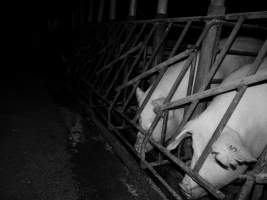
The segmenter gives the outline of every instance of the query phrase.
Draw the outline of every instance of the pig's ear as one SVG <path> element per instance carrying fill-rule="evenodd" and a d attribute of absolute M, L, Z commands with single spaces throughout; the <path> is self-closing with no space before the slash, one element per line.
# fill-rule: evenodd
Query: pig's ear
<path fill-rule="evenodd" d="M 240 164 L 247 163 L 256 162 L 257 160 L 248 150 L 244 145 L 241 140 L 238 133 L 228 128 L 228 131 L 226 128 L 226 133 L 222 133 L 222 136 L 213 144 L 212 149 L 212 153 L 215 154 L 215 158 L 218 162 L 227 167 L 228 167 L 234 166 L 235 167 Z"/>
<path fill-rule="evenodd" d="M 157 107 L 163 105 L 163 103 L 165 99 L 165 97 L 159 97 L 161 98 L 153 99 L 151 102 L 151 103 L 153 107 Z"/>
<path fill-rule="evenodd" d="M 161 97 L 156 99 L 155 99 L 151 101 L 152 106 L 155 108 L 153 110 L 156 114 L 158 111 L 158 107 L 162 105 L 163 105 L 165 98 L 166 97 Z M 169 112 L 168 119 L 172 119 L 174 116 L 174 110 L 170 110 Z"/>
<path fill-rule="evenodd" d="M 138 103 L 141 103 L 142 100 L 145 94 L 145 93 L 141 88 L 137 87 L 136 92 L 136 96 Z"/>
<path fill-rule="evenodd" d="M 181 141 L 187 137 L 189 137 L 193 134 L 188 131 L 190 130 L 184 130 L 174 139 L 176 140 L 173 140 L 169 141 L 167 146 L 167 150 L 172 150 L 176 148 L 180 143 Z"/>

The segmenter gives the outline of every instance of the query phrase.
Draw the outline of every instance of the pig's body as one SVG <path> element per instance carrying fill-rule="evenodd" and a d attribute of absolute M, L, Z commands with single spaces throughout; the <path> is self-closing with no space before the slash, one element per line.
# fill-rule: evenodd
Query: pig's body
<path fill-rule="evenodd" d="M 144 130 L 148 130 L 154 119 L 156 115 L 153 110 L 156 105 L 162 104 L 163 100 L 167 95 L 171 88 L 176 78 L 182 69 L 186 61 L 186 59 L 168 68 L 168 69 L 159 83 L 142 112 L 139 119 L 139 123 Z M 218 71 L 216 73 L 214 78 L 223 79 L 233 71 L 246 64 L 253 62 L 254 57 L 247 56 L 227 55 Z M 257 52 L 262 45 L 262 41 L 251 38 L 241 37 L 236 39 L 231 49 L 244 51 Z M 169 112 L 168 124 L 166 134 L 166 140 L 170 138 L 174 133 L 182 119 L 184 114 L 184 109 L 180 108 Z M 189 70 L 188 70 L 181 82 L 172 99 L 172 100 L 176 100 L 184 97 L 187 95 L 187 91 L 189 79 Z M 152 133 L 152 137 L 155 141 L 159 142 L 161 138 L 161 133 L 163 120 L 161 119 Z M 145 92 L 143 92 L 139 89 L 137 89 L 137 99 L 140 105 L 142 103 L 149 90 L 149 89 Z M 135 147 L 137 151 L 140 151 L 140 147 L 144 136 L 140 133 L 138 133 L 136 142 Z M 149 143 L 146 147 L 147 152 L 153 148 L 152 147 Z M 221 40 L 220 45 L 222 47 L 226 40 Z M 197 57 L 197 64 L 198 62 L 198 55 Z"/>
<path fill-rule="evenodd" d="M 202 177 L 213 185 L 219 188 L 229 184 L 247 169 L 248 163 L 256 160 L 267 144 L 267 83 L 250 87 L 249 87 L 226 125 L 221 135 L 212 147 L 212 152 L 207 158 L 199 172 Z M 169 144 L 167 148 L 170 150 L 176 148 L 180 141 L 186 137 L 192 135 L 192 145 L 194 151 L 190 168 L 194 168 L 195 164 L 215 130 L 231 102 L 236 92 L 229 92 L 215 97 L 205 111 L 196 119 L 188 122 L 181 133 L 177 137 L 175 141 Z M 181 185 L 191 198 L 198 198 L 204 195 L 205 191 L 194 182 L 190 177 L 186 175 L 183 180 Z M 227 77 L 222 84 L 228 83 L 239 78 L 246 76 L 247 73 L 251 66 L 250 65 L 246 65 Z M 267 59 L 266 57 L 257 73 L 267 73 Z"/>

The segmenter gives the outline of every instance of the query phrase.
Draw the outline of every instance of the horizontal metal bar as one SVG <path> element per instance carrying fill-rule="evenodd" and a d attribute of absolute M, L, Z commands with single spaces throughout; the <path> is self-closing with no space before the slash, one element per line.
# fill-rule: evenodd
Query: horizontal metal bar
<path fill-rule="evenodd" d="M 188 174 L 190 177 L 202 187 L 208 191 L 214 196 L 219 199 L 224 199 L 225 197 L 225 195 L 221 192 L 220 191 L 215 189 L 214 186 L 209 183 L 204 179 L 197 173 L 193 172 L 193 170 L 186 166 L 186 164 L 173 155 L 167 150 L 162 146 L 156 142 L 152 139 L 150 139 L 150 143 L 155 147 L 169 159 L 175 164 Z"/>
<path fill-rule="evenodd" d="M 115 136 L 119 137 L 122 142 L 127 146 L 129 150 L 137 156 L 141 161 L 143 165 L 147 166 L 146 167 L 154 176 L 168 191 L 176 200 L 183 200 L 183 198 L 172 188 L 169 185 L 157 172 L 147 161 L 143 160 L 141 160 L 139 154 L 138 154 L 129 142 L 123 137 L 121 135 L 115 128 L 114 126 L 113 132 L 117 135 Z M 103 117 L 101 118 L 105 118 L 105 117 L 102 113 L 97 113 L 99 114 Z M 130 166 L 133 171 L 137 170 L 132 167 L 134 166 Z M 120 155 L 121 153 L 122 152 L 118 151 L 116 152 Z M 117 140 L 116 142 L 114 137 L 114 141 L 112 141 L 117 143 Z M 94 111 L 90 111 L 91 113 Z M 112 135 L 111 132 L 110 134 Z M 99 121 L 98 123 L 100 123 Z M 95 119 L 96 121 L 96 118 Z"/>
<path fill-rule="evenodd" d="M 193 172 L 193 170 L 186 166 L 187 165 L 173 155 L 161 145 L 155 142 L 153 139 L 149 138 L 150 143 L 154 146 L 169 159 L 175 164 L 188 174 L 190 177 L 206 190 L 208 191 L 214 196 L 219 199 L 224 199 L 225 195 L 221 192 L 220 191 L 215 189 L 213 186 L 200 176 L 199 177 L 198 173 Z M 127 121 L 141 132 L 145 135 L 145 131 L 140 127 L 133 122 L 123 113 L 114 108 L 112 109 L 117 112 L 122 117 Z M 92 86 L 88 85 L 96 95 L 100 97 L 103 101 L 108 103 L 108 101 L 101 96 Z M 144 160 L 142 160 L 142 162 L 147 162 Z M 87 84 L 89 83 L 84 82 Z"/>
<path fill-rule="evenodd" d="M 235 110 L 240 101 L 244 94 L 247 88 L 247 86 L 241 86 L 235 96 L 223 117 L 215 131 L 208 142 L 200 156 L 195 165 L 194 170 L 194 171 L 199 172 L 207 157 L 210 153 L 212 148 L 212 146 L 217 140 L 220 137 L 225 126 L 229 120 L 232 114 Z"/>
<path fill-rule="evenodd" d="M 233 20 L 237 20 L 240 16 L 244 16 L 247 19 L 258 19 L 267 18 L 267 11 L 262 11 L 258 12 L 249 12 L 237 13 L 233 13 L 222 15 L 201 16 L 186 17 L 172 18 L 164 18 L 154 19 L 140 20 L 122 21 L 112 22 L 115 23 L 146 23 L 165 22 L 176 22 L 195 21 L 203 21 L 210 20 L 215 18 L 220 19 Z"/>
<path fill-rule="evenodd" d="M 240 79 L 232 82 L 233 83 L 228 83 L 221 86 L 216 87 L 206 90 L 202 92 L 199 92 L 187 97 L 174 101 L 165 104 L 156 108 L 155 110 L 157 111 L 161 110 L 162 111 L 167 110 L 176 109 L 181 106 L 194 101 L 196 100 L 200 100 L 208 97 L 220 94 L 234 90 L 240 86 L 242 85 L 246 85 L 248 86 L 262 81 L 267 80 L 267 73 L 262 73 L 254 75 L 253 75 L 246 77 Z"/>
<path fill-rule="evenodd" d="M 119 91 L 125 88 L 142 79 L 146 77 L 171 65 L 174 63 L 179 62 L 177 61 L 181 60 L 189 55 L 194 50 L 187 50 L 183 52 L 161 63 L 143 73 L 139 75 L 122 85 L 117 88 L 117 91 Z"/>
<path fill-rule="evenodd" d="M 267 173 L 259 173 L 261 174 L 252 175 L 254 176 L 246 175 L 241 175 L 240 174 L 239 179 L 243 180 L 241 179 L 254 179 L 255 181 L 255 183 L 262 184 L 267 184 Z"/>
<path fill-rule="evenodd" d="M 154 167 L 163 165 L 168 164 L 171 162 L 168 160 L 158 160 L 160 161 L 150 162 L 149 161 L 150 166 Z M 145 166 L 144 169 L 146 168 Z"/>
<path fill-rule="evenodd" d="M 101 131 L 101 133 L 105 138 L 112 146 L 115 152 L 129 169 L 130 171 L 137 179 L 142 181 L 140 184 L 144 187 L 146 187 L 146 184 L 150 185 L 149 181 L 145 178 L 145 173 L 141 170 L 137 163 L 128 152 L 123 145 L 121 145 L 114 135 L 114 134 L 109 133 L 111 132 L 105 128 L 100 120 L 95 117 L 90 117 L 97 126 Z M 175 192 L 175 190 L 171 188 L 163 178 L 151 167 L 149 165 L 147 162 L 144 162 L 144 165 L 148 166 L 149 171 L 157 178 L 176 199 L 177 200 L 183 200 L 183 198 Z M 138 156 L 131 147 L 131 145 L 122 137 L 120 135 L 117 131 L 114 131 L 115 133 L 132 152 L 137 156 Z M 156 185 L 154 185 L 160 194 L 159 194 L 163 199 L 167 199 L 163 193 L 162 195 L 161 189 Z M 87 115 L 92 116 L 94 116 L 94 112 L 90 109 L 86 109 L 88 113 L 87 114 Z M 155 195 L 150 194 L 150 191 L 147 195 L 152 198 L 155 198 Z"/>

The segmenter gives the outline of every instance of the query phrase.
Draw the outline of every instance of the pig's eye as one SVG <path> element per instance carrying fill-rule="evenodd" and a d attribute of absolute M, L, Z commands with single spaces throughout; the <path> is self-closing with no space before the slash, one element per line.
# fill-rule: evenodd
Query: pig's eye
<path fill-rule="evenodd" d="M 212 150 L 211 155 L 214 159 L 216 156 L 217 154 L 218 156 L 218 152 L 213 151 Z"/>

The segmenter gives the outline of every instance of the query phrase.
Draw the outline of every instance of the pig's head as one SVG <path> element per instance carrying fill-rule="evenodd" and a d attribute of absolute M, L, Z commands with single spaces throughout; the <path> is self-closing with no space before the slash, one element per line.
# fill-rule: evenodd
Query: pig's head
<path fill-rule="evenodd" d="M 139 124 L 142 128 L 143 129 L 147 131 L 149 129 L 153 122 L 156 116 L 155 108 L 163 104 L 163 102 L 165 98 L 163 96 L 154 94 L 149 100 L 148 102 L 141 113 L 139 119 Z M 166 135 L 166 139 L 169 138 L 177 125 L 177 121 L 175 118 L 174 111 L 170 111 L 168 115 L 168 119 Z M 154 141 L 159 142 L 161 141 L 161 136 L 163 121 L 164 120 L 160 119 L 155 128 L 151 136 L 154 140 Z M 149 89 L 145 92 L 144 92 L 139 88 L 137 88 L 136 93 L 136 95 L 139 106 L 141 106 L 142 103 L 147 95 Z M 141 145 L 144 139 L 144 135 L 140 132 L 137 134 L 137 138 L 135 144 L 135 148 L 139 153 L 141 149 Z M 150 151 L 153 147 L 149 142 L 146 146 L 146 152 Z M 154 97 L 157 96 L 157 98 Z"/>
<path fill-rule="evenodd" d="M 237 132 L 228 127 L 226 127 L 223 132 L 219 139 L 214 143 L 212 147 L 212 152 L 208 156 L 201 168 L 199 172 L 200 176 L 217 188 L 220 188 L 230 183 L 246 170 L 247 164 L 251 162 L 255 162 L 256 160 L 251 154 L 245 146 L 242 141 Z M 192 137 L 192 147 L 194 152 L 192 158 L 190 166 L 191 170 L 195 167 L 196 163 L 204 149 L 213 132 L 209 133 L 206 128 L 206 130 L 200 127 L 197 129 L 190 129 L 190 124 L 177 136 L 175 140 L 168 145 L 167 149 L 171 150 L 175 149 L 184 138 L 188 137 Z M 180 185 L 184 191 L 188 198 L 195 199 L 204 196 L 207 192 L 194 181 L 186 174 Z"/>

